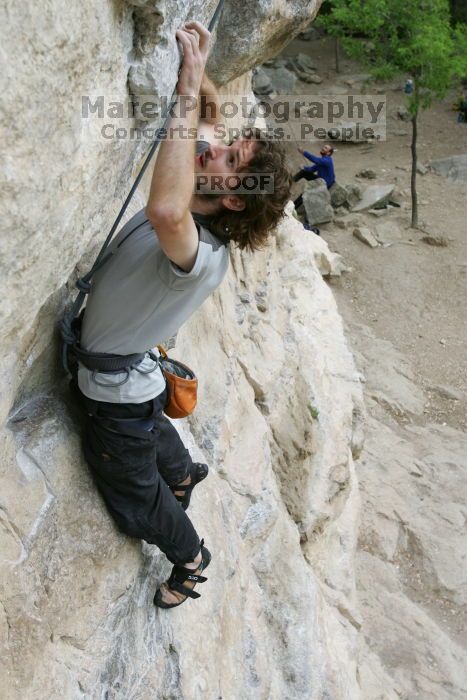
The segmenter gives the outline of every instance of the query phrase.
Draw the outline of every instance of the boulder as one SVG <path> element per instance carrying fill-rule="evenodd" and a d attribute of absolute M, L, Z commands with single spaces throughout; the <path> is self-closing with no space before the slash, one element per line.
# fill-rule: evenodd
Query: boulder
<path fill-rule="evenodd" d="M 300 53 L 287 60 L 286 66 L 295 73 L 298 78 L 304 82 L 320 84 L 323 80 L 316 72 L 316 67 L 313 61 L 307 54 Z"/>
<path fill-rule="evenodd" d="M 361 198 L 361 194 L 360 187 L 356 184 L 353 183 L 345 186 L 341 185 L 336 181 L 329 189 L 329 192 L 331 196 L 331 204 L 336 211 L 340 210 L 344 214 L 356 204 Z"/>
<path fill-rule="evenodd" d="M 447 178 L 449 181 L 454 183 L 459 182 L 467 182 L 467 154 L 461 154 L 439 159 L 433 160 L 430 165 L 435 172 Z"/>
<path fill-rule="evenodd" d="M 348 207 L 352 210 L 360 201 L 362 197 L 361 192 L 361 188 L 356 184 L 350 184 L 345 186 L 346 191 L 347 195 L 346 199 Z"/>
<path fill-rule="evenodd" d="M 367 179 L 376 179 L 376 173 L 374 170 L 367 168 L 368 169 L 363 169 L 359 171 L 356 175 L 356 177 Z"/>
<path fill-rule="evenodd" d="M 308 26 L 317 13 L 321 4 L 321 0 L 267 0 L 246 3 L 242 0 L 232 0 L 225 3 L 217 36 L 221 39 L 216 42 L 208 62 L 208 72 L 217 84 L 223 85 L 254 67 L 275 56 L 301 31 Z M 167 3 L 170 8 L 173 3 Z"/>
<path fill-rule="evenodd" d="M 374 234 L 378 241 L 382 244 L 389 242 L 395 242 L 401 240 L 403 236 L 401 229 L 392 221 L 385 221 L 387 222 L 378 223 L 374 232 Z M 376 210 L 379 211 L 385 211 L 383 210 Z"/>
<path fill-rule="evenodd" d="M 292 70 L 298 69 L 299 71 L 313 73 L 316 71 L 316 65 L 312 59 L 307 54 L 299 53 L 294 56 L 288 59 L 286 65 Z"/>
<path fill-rule="evenodd" d="M 262 72 L 269 78 L 273 91 L 281 95 L 289 95 L 294 94 L 297 78 L 295 74 L 283 65 L 279 65 L 274 68 L 264 68 Z M 261 94 L 256 91 L 255 89 L 256 94 Z"/>
<path fill-rule="evenodd" d="M 312 84 L 320 84 L 323 82 L 323 78 L 319 75 L 316 73 L 310 73 L 312 74 L 304 73 L 298 73 L 297 71 L 297 77 L 304 82 Z"/>
<path fill-rule="evenodd" d="M 331 197 L 326 185 L 325 181 L 320 178 L 313 181 L 307 182 L 303 194 L 303 202 L 309 223 L 313 225 L 332 221 L 333 217 L 333 209 L 331 205 Z"/>
<path fill-rule="evenodd" d="M 213 37 L 213 44 L 208 63 L 208 73 L 215 83 L 222 86 L 276 55 L 297 34 L 313 20 L 321 4 L 321 0 L 293 0 L 265 0 L 260 3 L 248 3 L 248 9 L 242 0 L 231 0 L 225 4 Z M 150 0 L 128 0 L 130 23 L 128 27 L 128 37 L 134 29 L 135 39 L 128 54 L 128 81 L 131 95 L 170 96 L 176 83 L 180 61 L 180 50 L 174 33 L 180 24 L 194 17 L 207 25 L 218 4 L 218 0 L 208 0 L 202 3 L 184 0 L 175 3 Z M 111 65 L 108 59 L 111 50 L 106 50 L 106 65 Z"/>
<path fill-rule="evenodd" d="M 279 56 L 280 57 L 274 57 L 263 62 L 262 67 L 265 68 L 276 68 L 284 66 L 286 66 L 287 60 Z"/>
<path fill-rule="evenodd" d="M 374 248 L 379 247 L 379 244 L 375 237 L 369 228 L 362 226 L 354 228 L 353 235 L 359 240 L 363 242 L 369 246 L 369 247 Z"/>
<path fill-rule="evenodd" d="M 331 197 L 331 206 L 335 209 L 344 205 L 347 203 L 347 192 L 346 188 L 336 182 L 329 188 L 329 192 Z"/>
<path fill-rule="evenodd" d="M 263 96 L 271 94 L 273 91 L 273 87 L 270 75 L 264 70 L 258 67 L 253 73 L 252 82 L 252 86 L 253 92 L 257 95 Z"/>
<path fill-rule="evenodd" d="M 394 184 L 390 185 L 372 185 L 366 188 L 362 194 L 361 201 L 354 206 L 352 210 L 355 211 L 360 211 L 372 209 L 380 209 L 386 207 L 389 201 L 390 197 L 394 190 L 395 186 Z"/>
<path fill-rule="evenodd" d="M 335 208 L 334 212 L 335 216 L 344 217 L 349 213 L 347 208 L 345 206 L 342 206 Z"/>

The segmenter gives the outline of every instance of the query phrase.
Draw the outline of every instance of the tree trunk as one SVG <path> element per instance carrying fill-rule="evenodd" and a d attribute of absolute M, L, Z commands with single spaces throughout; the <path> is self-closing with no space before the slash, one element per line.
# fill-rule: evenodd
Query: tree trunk
<path fill-rule="evenodd" d="M 412 163 L 411 186 L 412 213 L 411 218 L 411 228 L 418 228 L 418 206 L 416 186 L 417 162 L 417 126 L 418 108 L 412 119 L 412 140 L 411 145 Z"/>
<path fill-rule="evenodd" d="M 339 41 L 338 37 L 335 37 L 335 56 L 336 72 L 340 74 L 340 58 L 339 45 Z"/>

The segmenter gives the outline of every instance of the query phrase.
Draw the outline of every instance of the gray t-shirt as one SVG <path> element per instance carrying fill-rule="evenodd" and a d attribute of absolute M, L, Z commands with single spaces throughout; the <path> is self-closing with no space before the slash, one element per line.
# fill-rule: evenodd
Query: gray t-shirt
<path fill-rule="evenodd" d="M 213 235 L 202 223 L 197 223 L 199 234 L 199 246 L 193 269 L 187 273 L 170 261 L 161 248 L 156 234 L 143 209 L 130 219 L 118 234 L 109 248 L 114 254 L 94 276 L 85 311 L 81 340 L 83 347 L 90 351 L 110 353 L 123 355 L 144 352 L 165 341 L 177 332 L 181 326 L 219 285 L 225 276 L 229 261 L 228 242 Z M 140 403 L 156 396 L 164 390 L 165 382 L 161 371 L 147 355 L 138 368 L 130 371 L 128 378 L 125 372 L 116 374 L 94 373 L 80 364 L 78 379 L 80 390 L 91 399 L 115 403 Z M 202 222 L 204 217 L 194 217 Z"/>

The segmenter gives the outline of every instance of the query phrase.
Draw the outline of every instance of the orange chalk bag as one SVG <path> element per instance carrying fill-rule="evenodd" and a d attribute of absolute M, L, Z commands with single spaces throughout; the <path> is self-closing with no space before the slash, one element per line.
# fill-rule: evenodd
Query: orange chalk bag
<path fill-rule="evenodd" d="M 192 370 L 186 365 L 178 361 L 168 357 L 167 353 L 162 346 L 157 346 L 160 353 L 159 364 L 167 384 L 168 392 L 168 399 L 164 410 L 165 414 L 171 418 L 184 418 L 191 414 L 195 408 L 197 403 L 198 380 Z"/>

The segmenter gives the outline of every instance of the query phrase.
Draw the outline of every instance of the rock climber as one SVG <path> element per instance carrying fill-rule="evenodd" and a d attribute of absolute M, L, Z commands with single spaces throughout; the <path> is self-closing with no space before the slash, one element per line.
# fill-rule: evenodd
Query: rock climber
<path fill-rule="evenodd" d="M 298 148 L 298 152 L 313 163 L 313 166 L 306 166 L 296 173 L 293 179 L 295 183 L 302 179 L 309 181 L 320 178 L 324 180 L 328 189 L 335 183 L 335 177 L 333 159 L 332 157 L 334 150 L 332 146 L 325 144 L 320 151 L 320 156 L 316 156 L 305 150 Z M 303 195 L 298 196 L 294 201 L 296 211 L 303 203 Z M 315 227 L 311 227 L 306 218 L 304 227 L 319 234 L 319 230 Z"/>
<path fill-rule="evenodd" d="M 166 383 L 152 348 L 171 337 L 220 284 L 228 268 L 230 244 L 252 252 L 264 246 L 272 229 L 280 220 L 289 197 L 292 181 L 281 146 L 255 129 L 227 145 L 212 138 L 220 112 L 217 91 L 204 72 L 210 45 L 210 32 L 198 22 L 189 22 L 175 33 L 184 54 L 177 84 L 178 103 L 184 95 L 197 100 L 202 94 L 217 102 L 215 110 L 175 110 L 170 123 L 171 132 L 198 136 L 163 140 L 155 163 L 147 206 L 125 224 L 112 244 L 114 254 L 94 276 L 83 319 L 81 345 L 90 352 L 123 355 L 148 351 L 140 364 L 121 373 L 95 372 L 80 364 L 74 392 L 87 415 L 83 438 L 84 454 L 110 513 L 122 532 L 157 545 L 174 565 L 169 579 L 155 592 L 154 605 L 164 608 L 176 607 L 190 598 L 200 597 L 193 587 L 207 580 L 201 575 L 212 558 L 186 513 L 192 490 L 208 473 L 207 465 L 194 463 L 173 425 L 163 414 L 167 399 Z M 213 176 L 217 178 L 252 173 L 273 173 L 274 192 L 246 194 L 235 191 L 198 192 L 193 182 Z"/>

